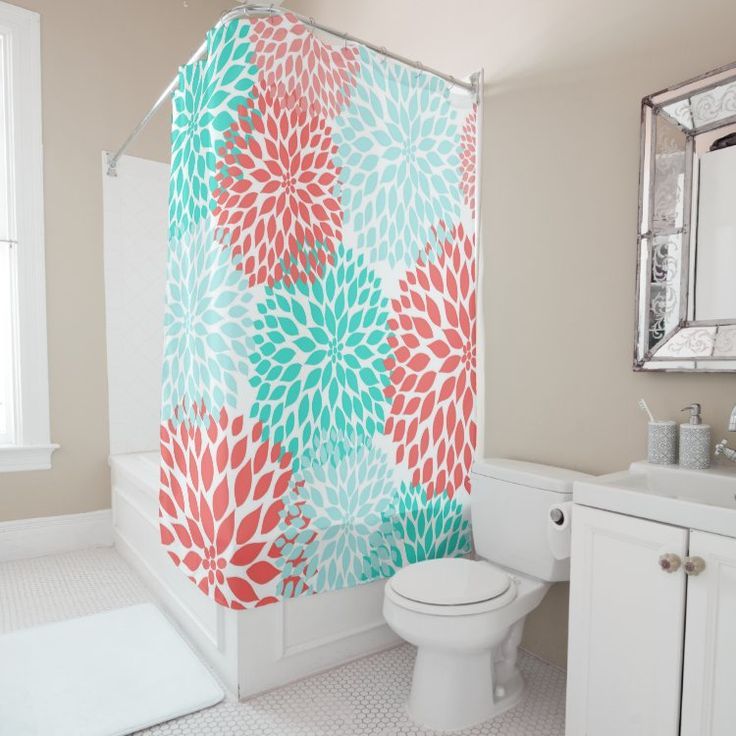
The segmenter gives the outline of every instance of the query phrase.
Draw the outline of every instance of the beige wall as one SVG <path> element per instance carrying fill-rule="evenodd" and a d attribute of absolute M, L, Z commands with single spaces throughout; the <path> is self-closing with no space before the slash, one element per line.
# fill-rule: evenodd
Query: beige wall
<path fill-rule="evenodd" d="M 700 400 L 718 438 L 724 436 L 727 412 L 736 400 L 736 375 L 644 375 L 631 372 L 639 137 L 639 102 L 644 95 L 736 59 L 733 37 L 736 5 L 713 0 L 700 3 L 697 14 L 682 0 L 557 1 L 445 0 L 303 0 L 293 7 L 324 22 L 459 76 L 483 65 L 486 76 L 482 198 L 486 349 L 486 452 L 601 473 L 617 470 L 645 454 L 646 421 L 637 408 L 638 397 L 645 396 L 659 415 L 677 419 L 680 406 Z M 529 620 L 524 645 L 543 656 L 563 664 L 566 645 L 567 586 L 557 586 Z"/>
<path fill-rule="evenodd" d="M 47 296 L 52 440 L 62 446 L 54 455 L 52 471 L 0 474 L 0 520 L 88 511 L 110 507 L 110 484 L 107 464 L 108 444 L 102 243 L 101 150 L 116 148 L 170 80 L 177 68 L 201 42 L 205 32 L 228 4 L 225 0 L 191 0 L 187 9 L 180 0 L 20 0 L 16 4 L 41 13 Z M 133 152 L 157 160 L 168 161 L 168 116 L 165 111 L 152 123 Z"/>

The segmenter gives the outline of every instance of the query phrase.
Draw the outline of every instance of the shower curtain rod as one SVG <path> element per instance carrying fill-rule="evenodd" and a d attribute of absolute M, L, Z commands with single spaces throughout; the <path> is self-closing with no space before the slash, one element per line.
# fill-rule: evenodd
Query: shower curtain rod
<path fill-rule="evenodd" d="M 287 11 L 311 28 L 325 32 L 349 42 L 360 44 L 376 52 L 406 65 L 433 75 L 475 94 L 477 99 L 479 92 L 477 88 L 479 76 L 475 72 L 471 77 L 471 82 L 466 82 L 427 66 L 418 61 L 414 61 L 371 43 L 317 22 L 313 18 L 304 16 L 284 8 L 273 5 L 263 5 L 247 3 L 235 7 L 222 15 L 215 27 L 240 17 L 247 17 L 253 15 L 276 15 Z M 114 154 L 107 153 L 107 176 L 117 176 L 117 162 L 127 149 L 145 128 L 156 113 L 164 104 L 176 88 L 178 81 L 178 73 L 161 94 L 151 108 L 136 126 Z M 205 55 L 207 43 L 205 39 L 186 64 L 195 63 Z"/>

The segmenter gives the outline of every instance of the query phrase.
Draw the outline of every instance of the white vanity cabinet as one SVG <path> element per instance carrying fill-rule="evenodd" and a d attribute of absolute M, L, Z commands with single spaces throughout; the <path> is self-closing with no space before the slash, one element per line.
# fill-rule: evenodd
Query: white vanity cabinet
<path fill-rule="evenodd" d="M 573 513 L 566 736 L 734 736 L 736 732 L 736 539 L 576 504 Z"/>
<path fill-rule="evenodd" d="M 703 559 L 706 567 L 698 577 L 688 575 L 683 682 L 681 736 L 721 736 L 736 734 L 736 539 L 692 530 L 690 534 L 689 554 Z"/>

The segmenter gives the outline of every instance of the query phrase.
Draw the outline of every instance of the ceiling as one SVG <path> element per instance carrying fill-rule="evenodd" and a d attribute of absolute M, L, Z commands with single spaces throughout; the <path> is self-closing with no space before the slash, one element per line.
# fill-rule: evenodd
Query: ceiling
<path fill-rule="evenodd" d="M 689 46 L 707 44 L 712 37 L 722 37 L 713 45 L 723 48 L 736 25 L 736 4 L 727 0 L 700 0 L 696 3 L 679 0 L 513 0 L 357 0 L 286 0 L 286 6 L 401 53 L 456 74 L 464 74 L 484 64 L 487 81 L 495 84 L 526 78 L 544 77 L 561 72 L 589 74 L 616 64 L 627 66 L 642 64 L 653 54 L 676 47 L 682 48 L 683 69 L 688 69 Z M 714 65 L 725 64 L 736 59 L 714 59 Z M 684 72 L 686 78 L 706 69 Z M 673 82 L 679 81 L 680 71 L 674 70 Z"/>

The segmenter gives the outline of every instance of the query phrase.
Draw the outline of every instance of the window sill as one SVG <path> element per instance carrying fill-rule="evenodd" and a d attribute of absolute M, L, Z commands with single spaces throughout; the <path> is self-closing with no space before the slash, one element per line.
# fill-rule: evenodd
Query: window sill
<path fill-rule="evenodd" d="M 0 446 L 0 472 L 14 472 L 40 470 L 46 470 L 51 468 L 51 454 L 60 446 L 55 444 L 48 445 L 36 445 L 28 446 L 8 445 Z"/>

